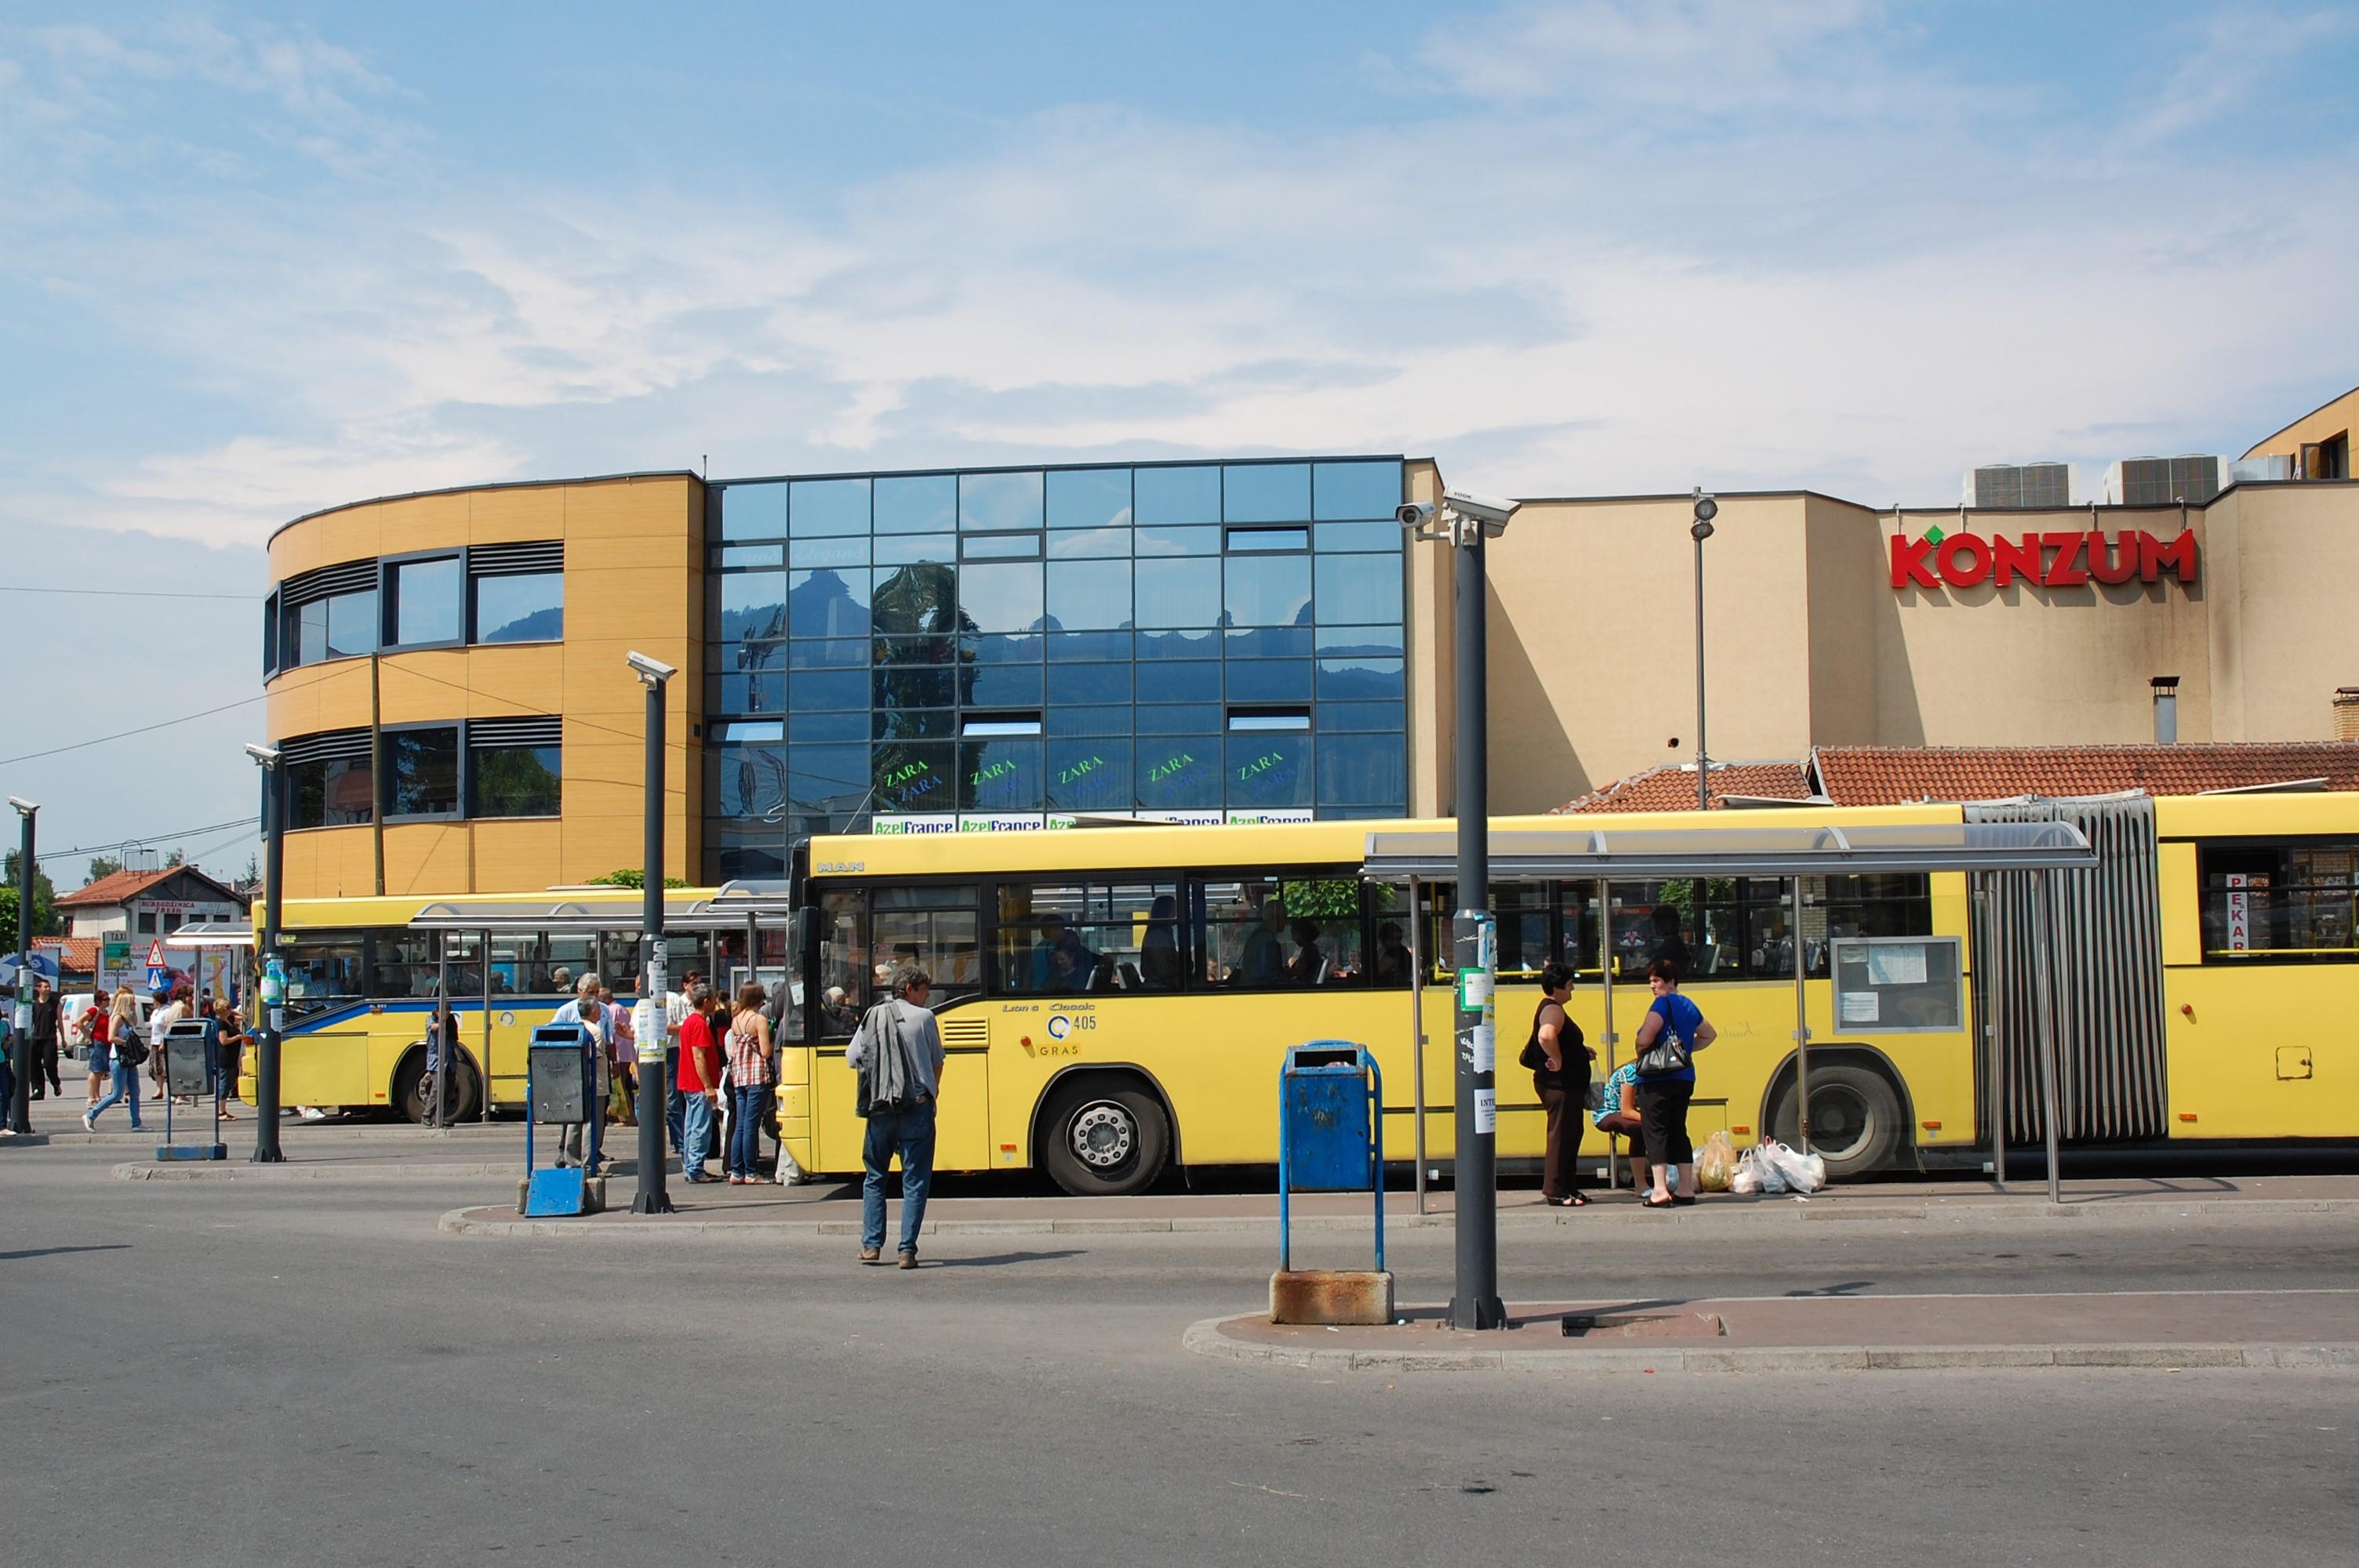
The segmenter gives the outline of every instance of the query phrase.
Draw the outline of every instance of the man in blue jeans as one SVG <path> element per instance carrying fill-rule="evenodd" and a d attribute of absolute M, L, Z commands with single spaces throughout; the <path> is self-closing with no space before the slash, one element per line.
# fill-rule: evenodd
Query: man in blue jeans
<path fill-rule="evenodd" d="M 864 1148 L 863 1238 L 860 1258 L 864 1264 L 880 1263 L 886 1228 L 885 1183 L 888 1167 L 897 1153 L 904 1184 L 897 1267 L 907 1270 L 917 1268 L 917 1245 L 929 1188 L 935 1144 L 936 1102 L 945 1058 L 939 1023 L 929 1010 L 930 976 L 916 967 L 905 967 L 893 978 L 893 996 L 870 1010 L 851 1042 L 845 1060 L 858 1076 L 860 1105 L 868 1123 Z"/>
<path fill-rule="evenodd" d="M 704 1171 L 714 1123 L 714 1111 L 722 1071 L 722 1053 L 718 1041 L 720 1001 L 705 985 L 696 984 L 688 994 L 689 1010 L 681 1028 L 673 1103 L 682 1108 L 681 1158 L 684 1178 L 693 1184 L 717 1180 Z"/>

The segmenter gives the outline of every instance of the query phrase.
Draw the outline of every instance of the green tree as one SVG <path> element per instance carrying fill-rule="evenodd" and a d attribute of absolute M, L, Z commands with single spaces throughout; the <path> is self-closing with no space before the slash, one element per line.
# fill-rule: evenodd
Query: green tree
<path fill-rule="evenodd" d="M 18 851 L 9 849 L 5 856 L 5 889 L 0 889 L 0 946 L 13 952 L 18 938 Z M 64 925 L 54 908 L 55 892 L 50 878 L 36 865 L 33 883 L 35 935 L 63 935 Z"/>
<path fill-rule="evenodd" d="M 176 848 L 166 857 L 164 864 L 167 869 L 178 868 L 186 864 L 185 850 L 180 848 Z"/>
<path fill-rule="evenodd" d="M 105 856 L 97 856 L 90 860 L 85 886 L 123 870 L 123 864 L 119 858 Z"/>
<path fill-rule="evenodd" d="M 645 885 L 644 871 L 642 868 L 625 868 L 587 879 L 588 885 L 610 886 L 632 889 L 643 889 Z M 688 884 L 680 879 L 667 876 L 664 884 L 666 888 L 685 888 Z"/>

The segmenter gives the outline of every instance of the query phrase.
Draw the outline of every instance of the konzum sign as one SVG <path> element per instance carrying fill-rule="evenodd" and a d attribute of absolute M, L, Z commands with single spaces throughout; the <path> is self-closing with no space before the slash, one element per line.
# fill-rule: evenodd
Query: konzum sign
<path fill-rule="evenodd" d="M 1890 579 L 1892 588 L 1970 588 L 1990 581 L 2006 588 L 2018 579 L 2048 587 L 2154 583 L 2168 576 L 2190 586 L 2199 579 L 2198 548 L 2191 529 L 2167 542 L 2141 530 L 2028 533 L 2014 537 L 1987 538 L 1973 533 L 1943 534 L 1936 529 L 1915 540 L 1897 535 L 1890 539 Z"/>

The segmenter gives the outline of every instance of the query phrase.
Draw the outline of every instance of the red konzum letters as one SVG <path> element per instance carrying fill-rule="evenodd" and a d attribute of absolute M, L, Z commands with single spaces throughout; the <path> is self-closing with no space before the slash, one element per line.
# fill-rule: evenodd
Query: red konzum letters
<path fill-rule="evenodd" d="M 2047 532 L 1992 540 L 1972 533 L 1951 533 L 1940 539 L 1891 537 L 1890 582 L 1894 589 L 1970 588 L 1990 580 L 2004 588 L 2019 579 L 2050 587 L 2125 584 L 2133 579 L 2151 584 L 2167 575 L 2190 586 L 2199 579 L 2198 550 L 2191 529 L 2167 543 L 2144 531 L 2120 530 L 2109 536 L 2103 531 Z"/>

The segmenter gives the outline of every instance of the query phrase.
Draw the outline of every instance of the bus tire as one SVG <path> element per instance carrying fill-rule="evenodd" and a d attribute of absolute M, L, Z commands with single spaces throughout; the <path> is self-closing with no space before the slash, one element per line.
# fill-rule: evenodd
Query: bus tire
<path fill-rule="evenodd" d="M 425 1124 L 435 1086 L 426 1072 L 426 1055 L 421 1049 L 407 1056 L 397 1073 L 392 1106 L 397 1115 L 414 1124 Z M 480 1115 L 479 1082 L 472 1063 L 462 1056 L 456 1065 L 456 1080 L 450 1101 L 453 1123 L 471 1121 Z"/>
<path fill-rule="evenodd" d="M 1870 1068 L 1839 1061 L 1813 1067 L 1810 1076 L 1811 1151 L 1825 1159 L 1830 1182 L 1861 1176 L 1886 1166 L 1905 1141 L 1906 1121 L 1899 1098 L 1885 1076 Z M 1789 1074 L 1768 1119 L 1770 1135 L 1798 1150 L 1800 1146 L 1799 1097 L 1794 1078 Z"/>
<path fill-rule="evenodd" d="M 1157 1096 L 1131 1081 L 1090 1076 L 1060 1085 L 1052 1095 L 1039 1123 L 1039 1167 L 1066 1193 L 1075 1195 L 1128 1195 L 1146 1190 L 1161 1175 L 1169 1156 L 1169 1120 Z"/>

